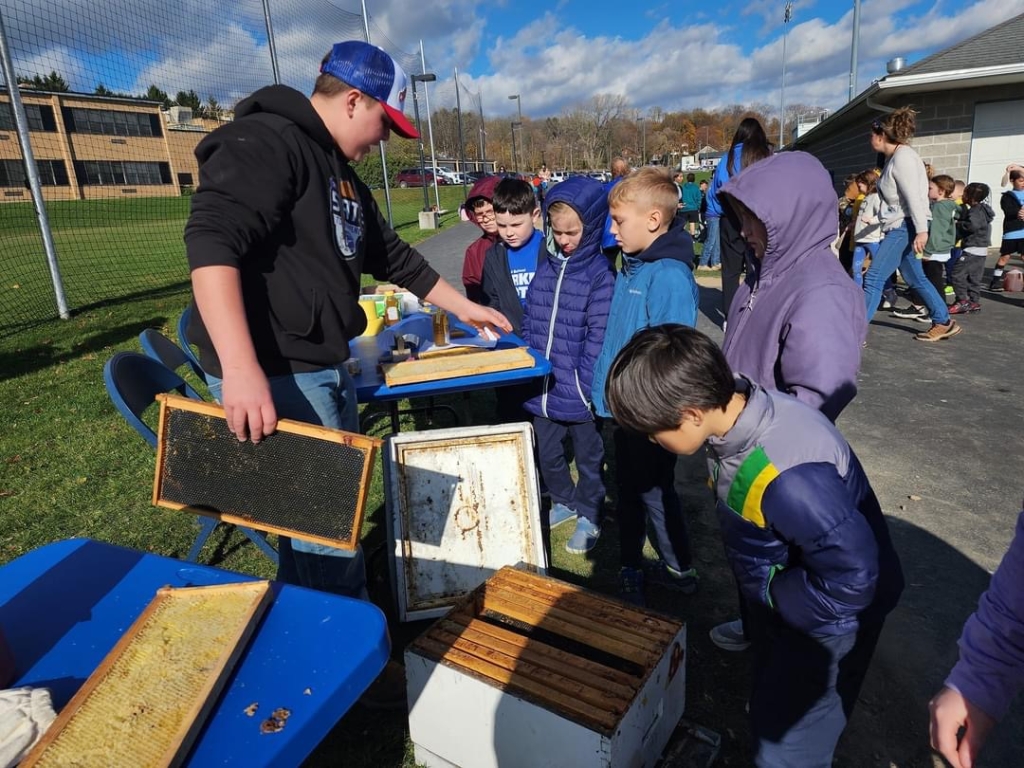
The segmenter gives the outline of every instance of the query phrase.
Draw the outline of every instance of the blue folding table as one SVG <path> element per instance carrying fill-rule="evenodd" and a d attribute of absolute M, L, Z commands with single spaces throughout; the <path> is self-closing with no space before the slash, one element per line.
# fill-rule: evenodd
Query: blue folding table
<path fill-rule="evenodd" d="M 382 670 L 390 654 L 385 616 L 373 604 L 298 587 L 273 583 L 274 598 L 225 687 L 187 760 L 190 765 L 284 766 L 301 764 Z M 62 709 L 163 585 L 198 586 L 254 580 L 249 576 L 84 539 L 71 539 L 43 546 L 0 568 L 0 622 L 15 659 L 16 686 L 49 687 L 56 710 Z M 262 734 L 260 725 L 278 707 L 292 712 L 281 732 Z M 249 717 L 246 709 L 257 703 L 257 712 Z"/>
<path fill-rule="evenodd" d="M 360 372 L 354 377 L 358 403 L 384 402 L 388 404 L 393 433 L 399 432 L 397 401 L 404 399 L 424 398 L 453 393 L 463 393 L 480 389 L 490 389 L 522 383 L 544 376 L 551 372 L 551 364 L 545 357 L 531 348 L 527 348 L 535 364 L 530 367 L 389 387 L 377 369 L 380 352 L 376 336 L 360 336 L 350 342 L 350 350 L 353 357 L 359 360 Z M 525 341 L 514 334 L 504 334 L 497 342 L 495 349 L 505 349 L 526 346 Z M 470 333 L 474 330 L 452 320 L 453 327 L 458 327 Z"/>

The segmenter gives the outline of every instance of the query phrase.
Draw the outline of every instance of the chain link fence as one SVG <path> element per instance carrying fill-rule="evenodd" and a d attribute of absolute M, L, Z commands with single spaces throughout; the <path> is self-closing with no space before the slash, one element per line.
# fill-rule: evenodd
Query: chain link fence
<path fill-rule="evenodd" d="M 152 0 L 109 0 L 92 4 L 66 0 L 1 0 L 0 59 L 4 60 L 0 111 L 0 337 L 77 309 L 184 286 L 189 278 L 181 236 L 199 173 L 193 151 L 203 137 L 231 118 L 234 105 L 252 91 L 275 80 L 310 94 L 320 60 L 335 41 L 368 38 L 387 50 L 409 74 L 430 71 L 422 50 L 403 52 L 371 22 L 326 0 L 273 0 L 273 11 L 261 0 L 212 5 L 202 0 L 177 0 L 172 5 Z M 429 105 L 422 117 L 427 164 L 436 157 L 438 166 L 462 170 L 466 156 L 483 159 L 481 99 L 444 73 L 437 73 L 439 85 L 419 94 Z M 417 217 L 418 206 L 391 206 L 387 186 L 398 165 L 410 162 L 410 141 L 386 144 L 385 172 L 379 157 L 367 159 L 360 171 L 371 185 L 383 187 L 379 199 L 397 227 Z"/>

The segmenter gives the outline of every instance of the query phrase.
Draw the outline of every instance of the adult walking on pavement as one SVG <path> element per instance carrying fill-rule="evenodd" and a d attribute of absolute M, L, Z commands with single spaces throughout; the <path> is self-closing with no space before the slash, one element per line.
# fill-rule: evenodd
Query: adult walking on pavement
<path fill-rule="evenodd" d="M 916 131 L 915 113 L 910 107 L 903 107 L 871 123 L 870 140 L 872 149 L 885 157 L 885 163 L 877 185 L 877 191 L 881 199 L 882 240 L 870 267 L 863 278 L 867 316 L 869 322 L 878 306 L 886 279 L 898 268 L 906 283 L 917 292 L 930 313 L 931 325 L 928 331 L 915 335 L 918 341 L 935 342 L 960 334 L 962 328 L 951 318 L 944 299 L 926 278 L 918 254 L 922 254 L 927 241 L 930 215 L 928 192 L 928 178 L 922 158 L 908 145 Z"/>
<path fill-rule="evenodd" d="M 741 227 L 737 215 L 719 196 L 719 191 L 724 184 L 754 163 L 768 157 L 772 152 L 762 125 L 756 118 L 748 117 L 742 121 L 735 132 L 729 149 L 716 168 L 707 197 L 709 231 L 705 249 L 709 254 L 707 266 L 715 268 L 720 256 L 723 302 L 723 318 L 728 318 L 731 304 L 738 288 L 746 257 L 747 246 L 741 235 Z"/>

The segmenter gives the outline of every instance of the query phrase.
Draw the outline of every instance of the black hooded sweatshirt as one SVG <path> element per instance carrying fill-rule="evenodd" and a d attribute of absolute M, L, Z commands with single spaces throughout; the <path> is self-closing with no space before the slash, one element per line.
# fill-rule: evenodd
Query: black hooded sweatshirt
<path fill-rule="evenodd" d="M 395 283 L 423 298 L 440 279 L 421 254 L 400 239 L 382 217 L 368 187 L 359 180 L 306 96 L 284 85 L 261 88 L 237 106 L 234 121 L 214 131 L 196 147 L 200 181 L 184 233 L 190 270 L 219 264 L 240 269 L 246 315 L 259 362 L 268 376 L 310 371 L 339 364 L 350 356 L 348 342 L 366 329 L 366 318 L 358 303 L 361 273 Z M 194 305 L 188 337 L 199 347 L 202 367 L 217 377 L 222 377 L 221 365 L 199 313 Z"/>

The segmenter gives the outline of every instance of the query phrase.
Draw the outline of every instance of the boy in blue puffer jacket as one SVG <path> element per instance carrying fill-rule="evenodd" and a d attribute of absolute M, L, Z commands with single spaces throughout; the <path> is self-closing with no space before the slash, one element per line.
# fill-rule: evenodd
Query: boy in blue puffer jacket
<path fill-rule="evenodd" d="M 533 416 L 541 474 L 552 499 L 550 526 L 575 519 L 577 527 L 565 546 L 570 553 L 583 554 L 594 548 L 600 534 L 600 508 L 606 493 L 601 474 L 605 451 L 599 426 L 591 410 L 590 395 L 596 359 L 602 347 L 615 278 L 600 246 L 603 228 L 608 208 L 602 184 L 588 177 L 571 177 L 552 188 L 545 199 L 546 251 L 527 290 L 523 324 L 523 339 L 552 363 L 552 372 L 543 379 L 540 392 L 523 405 Z M 562 441 L 568 436 L 572 441 L 579 481 L 572 482 Z"/>
<path fill-rule="evenodd" d="M 683 226 L 672 226 L 677 207 L 678 192 L 668 173 L 658 167 L 646 167 L 631 174 L 613 188 L 608 197 L 613 233 L 623 252 L 622 269 L 616 280 L 605 340 L 595 370 L 592 395 L 597 416 L 610 417 L 605 398 L 605 381 L 613 358 L 637 331 L 664 323 L 679 323 L 692 326 L 697 322 L 698 290 L 692 272 L 694 254 L 692 240 Z M 617 426 L 614 433 L 618 498 L 617 516 L 620 536 L 620 597 L 640 606 L 644 604 L 643 550 L 649 520 L 660 561 L 650 575 L 665 585 L 690 595 L 697 588 L 697 574 L 691 563 L 690 545 L 681 503 L 675 484 L 676 456 L 634 433 Z"/>
<path fill-rule="evenodd" d="M 756 767 L 830 768 L 837 742 L 852 711 L 885 620 L 897 603 L 905 582 L 881 507 L 855 453 L 824 414 L 791 396 L 762 388 L 741 374 L 733 374 L 722 352 L 707 336 L 681 325 L 663 325 L 637 334 L 613 361 L 607 387 L 607 400 L 617 422 L 676 454 L 693 455 L 706 447 L 725 552 L 748 608 L 746 627 L 753 644 L 752 687 L 748 704 Z"/>

